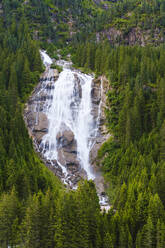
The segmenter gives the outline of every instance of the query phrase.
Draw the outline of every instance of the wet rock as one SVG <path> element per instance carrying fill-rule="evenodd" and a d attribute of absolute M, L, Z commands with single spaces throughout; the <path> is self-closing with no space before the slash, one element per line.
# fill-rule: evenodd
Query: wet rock
<path fill-rule="evenodd" d="M 44 92 L 40 93 L 40 95 L 35 99 L 38 101 L 42 101 L 40 102 L 45 101 L 46 101 L 48 97 L 47 93 L 45 92 Z"/>
<path fill-rule="evenodd" d="M 103 195 L 104 194 L 105 196 L 105 191 L 104 180 L 103 175 L 102 177 L 100 173 L 94 180 L 98 194 Z"/>
<path fill-rule="evenodd" d="M 64 149 L 62 148 L 58 150 L 58 160 L 60 163 L 61 164 L 67 167 L 68 169 L 73 171 L 76 167 L 76 171 L 79 167 L 79 161 L 77 159 L 77 155 L 74 153 L 64 151 Z"/>
<path fill-rule="evenodd" d="M 100 85 L 98 86 L 97 84 L 96 86 L 93 80 L 91 94 L 92 99 L 92 103 L 95 104 L 99 104 L 99 103 L 101 99 Z"/>
<path fill-rule="evenodd" d="M 87 173 L 82 167 L 79 173 L 80 177 L 84 179 L 87 179 Z"/>
<path fill-rule="evenodd" d="M 57 71 L 52 69 L 47 68 L 46 72 L 43 74 L 39 84 L 34 91 L 27 105 L 25 112 L 25 117 L 27 124 L 28 128 L 32 135 L 34 143 L 35 149 L 39 152 L 47 167 L 56 175 L 63 181 L 68 183 L 68 187 L 73 187 L 83 178 L 87 178 L 87 174 L 81 166 L 79 161 L 77 157 L 77 143 L 74 136 L 73 132 L 66 126 L 62 125 L 60 131 L 56 136 L 57 142 L 58 156 L 57 160 L 46 160 L 44 157 L 44 152 L 51 148 L 49 142 L 42 142 L 43 136 L 47 133 L 48 129 L 48 121 L 47 116 L 43 113 L 44 109 L 48 109 L 52 98 L 52 94 L 51 90 L 55 88 L 54 81 L 58 76 Z M 92 88 L 91 92 L 92 100 L 92 114 L 94 119 L 94 123 L 98 122 L 99 118 L 99 131 L 96 137 L 92 137 L 95 143 L 91 151 L 91 162 L 94 168 L 94 171 L 97 172 L 96 165 L 97 152 L 99 148 L 103 141 L 101 138 L 105 133 L 104 126 L 105 120 L 104 111 L 106 99 L 107 85 L 101 77 L 92 82 Z M 78 109 L 82 96 L 82 91 L 83 79 L 79 78 L 75 70 L 74 77 L 74 100 L 71 104 L 73 111 L 72 117 L 76 116 Z M 96 186 L 100 189 L 100 193 L 104 193 L 103 183 L 99 181 L 98 183 L 96 180 Z M 65 167 L 67 171 L 66 176 L 63 172 L 61 165 Z M 103 87 L 103 91 L 101 91 L 101 83 Z M 100 117 L 98 118 L 99 109 L 100 111 Z"/>
<path fill-rule="evenodd" d="M 34 130 L 39 130 L 37 131 L 42 130 L 48 129 L 48 120 L 46 114 L 42 112 L 38 112 L 37 114 L 36 112 L 37 118 L 37 120 L 34 127 Z"/>
<path fill-rule="evenodd" d="M 53 90 L 54 89 L 54 85 L 51 83 L 50 83 L 46 85 L 46 90 Z"/>
<path fill-rule="evenodd" d="M 59 132 L 56 137 L 57 140 L 59 144 L 63 147 L 69 146 L 73 141 L 74 139 L 74 135 L 72 131 L 70 130 L 66 130 L 62 132 Z"/>
<path fill-rule="evenodd" d="M 73 185 L 77 185 L 77 184 L 81 179 L 81 177 L 77 176 L 78 177 L 74 177 L 74 179 L 72 181 Z"/>
<path fill-rule="evenodd" d="M 29 98 L 28 104 L 31 105 L 33 104 L 35 100 L 33 99 L 35 98 Z"/>
<path fill-rule="evenodd" d="M 97 124 L 98 131 L 96 136 L 94 140 L 94 144 L 90 152 L 90 162 L 96 172 L 100 169 L 97 166 L 97 155 L 98 151 L 101 146 L 109 136 L 105 125 L 105 121 L 106 117 L 105 118 L 106 98 L 106 93 L 107 93 L 109 89 L 109 85 L 108 80 L 104 77 L 103 76 L 93 80 L 92 85 L 91 98 L 92 96 L 92 114 L 94 118 L 95 122 L 96 126 Z M 100 116 L 97 115 L 100 114 Z"/>
<path fill-rule="evenodd" d="M 34 129 L 33 132 L 37 132 L 46 133 L 48 132 L 48 129 L 46 128 L 45 128 L 38 130 L 39 129 Z"/>
<path fill-rule="evenodd" d="M 90 162 L 93 166 L 97 164 L 95 164 L 96 160 L 98 151 L 101 146 L 102 143 L 95 143 L 90 152 Z M 97 167 L 94 169 L 97 170 Z"/>
<path fill-rule="evenodd" d="M 27 112 L 26 114 L 27 120 L 27 124 L 28 128 L 33 128 L 36 122 L 36 119 L 37 113 L 33 112 Z"/>
<path fill-rule="evenodd" d="M 77 74 L 74 74 L 75 80 L 74 91 L 75 97 L 76 95 L 78 99 L 81 99 L 82 97 L 82 93 L 81 82 Z"/>
<path fill-rule="evenodd" d="M 45 160 L 44 158 L 44 162 L 49 169 L 57 176 L 60 178 L 63 178 L 64 176 L 62 169 L 56 160 L 50 160 L 52 161 L 48 160 Z"/>
<path fill-rule="evenodd" d="M 98 117 L 98 107 L 99 107 L 97 102 L 97 104 L 95 103 L 92 104 L 92 109 L 91 113 L 94 119 L 97 119 Z"/>
<path fill-rule="evenodd" d="M 62 131 L 57 134 L 56 138 L 58 142 L 58 160 L 60 164 L 64 165 L 67 169 L 67 170 L 72 172 L 72 174 L 76 174 L 74 173 L 77 172 L 79 168 L 79 162 L 77 159 L 77 144 L 75 140 L 73 132 L 71 130 L 67 129 Z"/>

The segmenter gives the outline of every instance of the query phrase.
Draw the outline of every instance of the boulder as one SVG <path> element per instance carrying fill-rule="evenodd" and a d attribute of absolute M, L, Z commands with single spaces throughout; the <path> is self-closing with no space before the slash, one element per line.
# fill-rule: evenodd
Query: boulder
<path fill-rule="evenodd" d="M 32 111 L 28 112 L 27 111 L 26 116 L 27 124 L 28 128 L 32 129 L 34 127 L 36 120 L 37 113 L 35 112 L 30 112 Z"/>
<path fill-rule="evenodd" d="M 58 133 L 56 137 L 58 142 L 59 149 L 58 150 L 58 159 L 59 163 L 66 167 L 68 171 L 69 171 L 73 174 L 78 171 L 79 167 L 79 162 L 77 159 L 77 144 L 72 131 L 68 129 Z"/>
<path fill-rule="evenodd" d="M 48 119 L 45 113 L 41 112 L 37 112 L 39 113 L 36 113 L 38 121 L 35 123 L 34 130 L 39 130 L 37 131 L 43 130 L 48 128 Z"/>
<path fill-rule="evenodd" d="M 35 114 L 35 122 L 33 126 L 33 134 L 36 139 L 37 139 L 37 143 L 40 143 L 43 137 L 48 131 L 48 120 L 46 114 L 45 114 L 42 112 L 34 113 L 33 111 L 33 114 Z M 36 120 L 37 120 L 39 121 L 36 122 Z"/>
<path fill-rule="evenodd" d="M 79 160 L 78 162 L 76 154 L 64 151 L 63 148 L 62 148 L 58 150 L 58 159 L 59 163 L 71 169 L 73 168 L 71 167 L 79 168 Z"/>
<path fill-rule="evenodd" d="M 72 131 L 70 130 L 64 130 L 66 131 L 59 132 L 56 137 L 58 144 L 62 146 L 63 147 L 67 147 L 72 144 L 72 143 L 74 140 L 74 135 Z"/>

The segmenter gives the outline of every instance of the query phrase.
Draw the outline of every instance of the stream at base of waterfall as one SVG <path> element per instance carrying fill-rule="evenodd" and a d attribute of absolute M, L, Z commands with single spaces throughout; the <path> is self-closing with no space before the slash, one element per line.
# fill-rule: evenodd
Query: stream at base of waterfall
<path fill-rule="evenodd" d="M 63 60 L 57 61 L 58 65 L 62 66 L 63 70 L 58 76 L 57 70 L 51 68 L 52 60 L 44 51 L 41 51 L 41 56 L 46 69 L 40 80 L 39 84 L 35 89 L 25 109 L 25 119 L 29 132 L 33 139 L 36 148 L 46 165 L 69 187 L 73 189 L 77 187 L 77 183 L 83 178 L 94 180 L 99 196 L 101 208 L 107 210 L 109 209 L 108 199 L 105 194 L 103 177 L 102 177 L 100 172 L 92 165 L 92 158 L 91 153 L 96 155 L 98 149 L 105 139 L 101 134 L 100 129 L 102 107 L 102 98 L 103 86 L 101 80 L 98 88 L 94 84 L 94 79 L 92 75 L 88 75 L 72 68 L 72 63 Z"/>

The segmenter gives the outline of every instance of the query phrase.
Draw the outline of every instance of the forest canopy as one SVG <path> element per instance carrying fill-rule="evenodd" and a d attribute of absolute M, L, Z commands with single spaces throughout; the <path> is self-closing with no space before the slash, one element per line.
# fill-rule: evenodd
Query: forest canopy
<path fill-rule="evenodd" d="M 165 242 L 165 52 L 164 41 L 165 0 L 140 1 L 134 0 L 112 1 L 102 1 L 76 0 L 72 1 L 46 0 L 13 1 L 3 0 L 0 6 L 0 147 L 0 247 L 51 248 L 146 248 L 164 248 Z M 75 67 L 94 72 L 96 76 L 105 75 L 109 82 L 109 90 L 107 90 L 106 117 L 106 125 L 111 137 L 103 144 L 98 153 L 97 162 L 103 173 L 108 187 L 107 193 L 110 199 L 111 209 L 108 213 L 100 212 L 100 206 L 94 183 L 90 181 L 81 182 L 76 191 L 68 191 L 56 177 L 45 166 L 34 151 L 32 141 L 29 137 L 22 115 L 25 102 L 38 82 L 41 74 L 44 69 L 40 56 L 39 48 L 47 48 L 48 52 L 56 56 L 57 49 L 61 49 L 64 56 L 70 52 Z M 153 39 L 144 48 L 138 45 L 126 46 L 125 37 L 135 26 L 143 31 L 150 30 L 150 34 Z M 102 33 L 110 27 L 116 28 L 124 33 L 123 39 L 112 44 Z M 160 37 L 158 42 L 155 33 L 156 29 Z M 99 32 L 104 39 L 96 39 Z"/>

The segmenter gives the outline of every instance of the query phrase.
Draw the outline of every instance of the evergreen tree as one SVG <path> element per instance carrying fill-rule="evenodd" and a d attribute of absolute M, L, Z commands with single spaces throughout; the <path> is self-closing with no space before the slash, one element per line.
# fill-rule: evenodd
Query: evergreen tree
<path fill-rule="evenodd" d="M 1 196 L 0 205 L 0 241 L 1 247 L 13 246 L 17 244 L 19 235 L 19 222 L 18 218 L 19 214 L 19 203 L 16 194 L 15 190 L 13 189 L 10 194 L 5 194 Z"/>
<path fill-rule="evenodd" d="M 112 241 L 112 239 L 109 233 L 107 233 L 105 234 L 104 243 L 104 248 L 113 248 L 114 247 Z"/>

